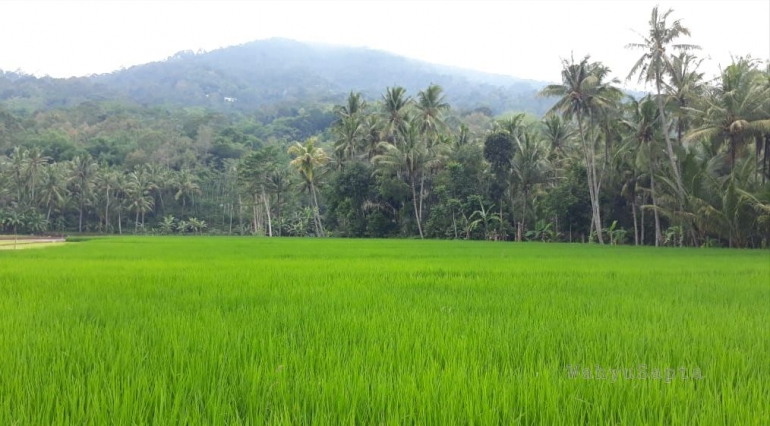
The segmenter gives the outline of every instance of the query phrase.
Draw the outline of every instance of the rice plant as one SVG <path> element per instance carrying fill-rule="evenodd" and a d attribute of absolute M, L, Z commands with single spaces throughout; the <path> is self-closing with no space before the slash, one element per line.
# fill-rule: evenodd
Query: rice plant
<path fill-rule="evenodd" d="M 0 425 L 339 424 L 470 424 L 669 424 L 770 425 L 770 264 L 767 251 L 616 247 L 577 245 L 442 241 L 135 237 L 95 239 L 41 250 L 0 251 Z"/>

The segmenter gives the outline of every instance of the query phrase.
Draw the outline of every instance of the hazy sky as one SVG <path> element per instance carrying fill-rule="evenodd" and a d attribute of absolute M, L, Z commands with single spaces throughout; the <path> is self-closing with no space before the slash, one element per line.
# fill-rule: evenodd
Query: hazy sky
<path fill-rule="evenodd" d="M 3 22 L 0 26 L 0 68 L 58 77 L 108 72 L 124 67 L 164 59 L 181 50 L 209 50 L 259 39 L 277 37 L 374 48 L 432 62 L 533 79 L 559 81 L 560 58 L 588 54 L 610 66 L 617 75 L 624 78 L 640 52 L 627 51 L 623 46 L 640 38 L 634 31 L 645 33 L 652 7 L 659 3 L 661 9 L 674 8 L 673 19 L 680 19 L 692 32 L 691 42 L 703 46 L 701 55 L 711 57 L 701 69 L 711 75 L 717 72 L 719 64 L 729 64 L 730 56 L 750 54 L 763 59 L 770 58 L 770 0 L 691 1 L 473 1 L 338 1 L 334 2 L 268 1 L 57 1 L 53 2 L 30 0 L 15 2 L 0 0 Z"/>

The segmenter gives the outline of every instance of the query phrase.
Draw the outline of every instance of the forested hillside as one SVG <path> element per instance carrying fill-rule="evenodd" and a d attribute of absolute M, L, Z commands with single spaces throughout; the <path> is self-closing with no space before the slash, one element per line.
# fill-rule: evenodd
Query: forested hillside
<path fill-rule="evenodd" d="M 655 9 L 643 38 L 631 41 L 640 58 L 623 70 L 611 70 L 592 57 L 565 60 L 560 83 L 534 88 L 529 83 L 512 81 L 507 90 L 496 81 L 367 51 L 303 45 L 280 39 L 202 54 L 181 54 L 165 62 L 145 65 L 107 75 L 68 80 L 38 79 L 11 74 L 0 80 L 0 218 L 5 232 L 192 233 L 288 236 L 397 237 L 588 242 L 678 246 L 768 247 L 770 240 L 770 64 L 761 60 L 737 56 L 713 82 L 699 71 L 700 58 L 708 55 L 691 45 L 686 27 Z M 649 83 L 652 94 L 633 97 L 623 93 L 610 71 Z M 521 114 L 497 116 L 512 108 Z"/>
<path fill-rule="evenodd" d="M 200 107 L 224 113 L 237 112 L 250 113 L 261 107 L 272 105 L 293 106 L 340 103 L 350 90 L 361 91 L 368 99 L 377 99 L 383 87 L 399 85 L 413 92 L 432 84 L 441 84 L 454 107 L 464 110 L 486 107 L 496 114 L 511 110 L 541 114 L 552 104 L 536 96 L 537 92 L 546 83 L 520 80 L 509 77 L 439 66 L 369 49 L 308 44 L 285 39 L 269 39 L 207 52 L 181 52 L 163 61 L 133 67 L 108 74 L 66 79 L 39 78 L 13 73 L 0 73 L 0 98 L 13 112 L 30 112 L 35 110 L 78 105 L 85 100 L 119 99 L 145 106 L 184 107 Z"/>

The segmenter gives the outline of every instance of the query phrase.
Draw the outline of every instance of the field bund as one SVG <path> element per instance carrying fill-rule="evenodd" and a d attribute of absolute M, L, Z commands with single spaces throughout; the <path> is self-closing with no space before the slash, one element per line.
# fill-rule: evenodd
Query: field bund
<path fill-rule="evenodd" d="M 424 424 L 447 425 L 470 424 L 643 424 L 770 425 L 770 255 L 769 251 L 616 247 L 585 245 L 441 241 L 156 237 L 95 239 L 42 250 L 0 250 L 0 425 L 207 424 Z"/>

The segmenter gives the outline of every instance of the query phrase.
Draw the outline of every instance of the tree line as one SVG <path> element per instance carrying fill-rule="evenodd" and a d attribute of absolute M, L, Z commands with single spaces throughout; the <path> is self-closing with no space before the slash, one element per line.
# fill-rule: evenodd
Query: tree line
<path fill-rule="evenodd" d="M 561 83 L 544 87 L 539 95 L 556 103 L 541 119 L 520 113 L 495 119 L 483 110 L 458 112 L 451 109 L 440 86 L 431 85 L 411 97 L 402 87 L 389 87 L 378 101 L 368 101 L 359 93 L 351 92 L 346 103 L 329 110 L 332 124 L 301 140 L 278 136 L 256 143 L 248 128 L 224 124 L 190 129 L 177 125 L 178 135 L 188 134 L 190 140 L 171 157 L 167 141 L 145 150 L 141 161 L 112 161 L 98 156 L 102 151 L 73 151 L 71 158 L 59 158 L 47 143 L 16 146 L 0 159 L 0 221 L 5 232 L 178 233 L 284 236 L 393 237 L 589 242 L 665 246 L 768 247 L 770 236 L 770 66 L 750 57 L 737 57 L 712 81 L 699 71 L 698 46 L 677 43 L 690 33 L 686 27 L 654 8 L 645 37 L 627 47 L 640 50 L 640 59 L 631 66 L 627 78 L 649 83 L 655 91 L 638 99 L 625 95 L 608 67 L 589 57 L 564 59 Z"/>

